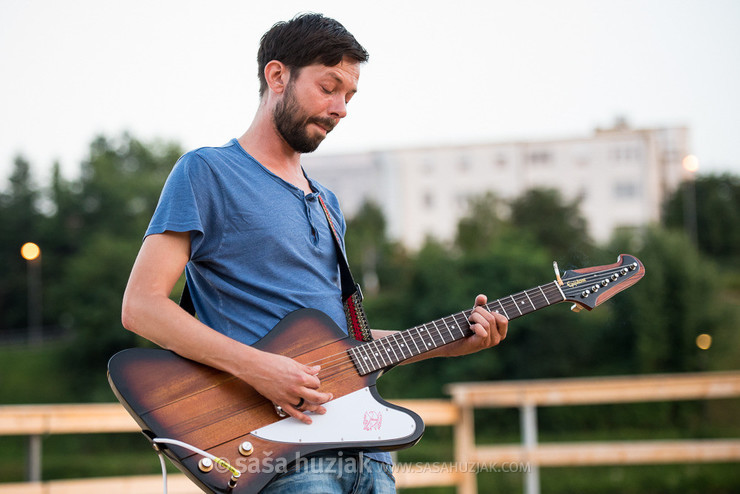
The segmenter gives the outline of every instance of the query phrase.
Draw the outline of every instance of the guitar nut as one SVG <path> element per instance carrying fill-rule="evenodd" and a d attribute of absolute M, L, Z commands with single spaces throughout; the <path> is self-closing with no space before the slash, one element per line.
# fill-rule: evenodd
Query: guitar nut
<path fill-rule="evenodd" d="M 200 472 L 206 473 L 210 472 L 213 468 L 213 461 L 209 458 L 201 458 L 201 459 L 198 464 L 198 468 L 202 471 Z"/>
<path fill-rule="evenodd" d="M 254 448 L 251 442 L 247 441 L 241 443 L 238 448 L 239 452 L 242 456 L 249 456 L 254 452 Z"/>

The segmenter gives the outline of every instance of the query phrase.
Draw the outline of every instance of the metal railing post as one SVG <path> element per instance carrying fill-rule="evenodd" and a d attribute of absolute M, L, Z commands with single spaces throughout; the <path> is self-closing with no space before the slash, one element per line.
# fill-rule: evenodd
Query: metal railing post
<path fill-rule="evenodd" d="M 537 449 L 538 440 L 536 406 L 530 402 L 520 407 L 520 415 L 522 434 L 522 443 L 526 453 L 525 455 L 528 465 L 524 480 L 524 494 L 540 494 L 539 467 L 537 462 L 530 453 Z"/>
<path fill-rule="evenodd" d="M 26 478 L 28 482 L 41 482 L 41 476 L 42 440 L 41 435 L 37 434 L 28 436 L 27 449 Z"/>

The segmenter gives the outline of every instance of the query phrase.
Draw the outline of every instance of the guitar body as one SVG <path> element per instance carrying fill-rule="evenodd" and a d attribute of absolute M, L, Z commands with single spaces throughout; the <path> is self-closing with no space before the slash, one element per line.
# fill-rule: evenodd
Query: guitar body
<path fill-rule="evenodd" d="M 197 467 L 201 456 L 179 446 L 157 445 L 194 482 L 206 492 L 250 493 L 259 491 L 276 475 L 304 455 L 327 450 L 345 450 L 388 451 L 413 446 L 421 437 L 425 428 L 421 418 L 415 413 L 384 401 L 377 392 L 375 383 L 382 370 L 361 376 L 348 359 L 343 365 L 322 366 L 320 391 L 333 393 L 334 399 L 325 405 L 326 415 L 312 415 L 313 424 L 307 425 L 291 417 L 280 418 L 272 404 L 244 382 L 228 374 L 178 356 L 170 351 L 154 349 L 128 349 L 111 357 L 108 370 L 109 382 L 118 399 L 135 419 L 149 438 L 168 438 L 185 442 L 225 460 L 243 473 L 234 490 L 226 488 L 232 473 L 218 466 L 205 474 Z M 346 353 L 354 346 L 363 344 L 349 337 L 326 315 L 313 309 L 301 309 L 288 315 L 254 346 L 262 350 L 287 356 L 306 364 Z M 254 450 L 248 457 L 239 453 L 239 446 L 246 441 L 250 442 Z"/>

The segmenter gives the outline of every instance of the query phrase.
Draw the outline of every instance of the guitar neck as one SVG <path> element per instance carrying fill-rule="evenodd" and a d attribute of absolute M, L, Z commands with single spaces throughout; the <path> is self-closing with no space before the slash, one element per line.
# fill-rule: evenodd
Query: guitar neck
<path fill-rule="evenodd" d="M 469 319 L 473 311 L 472 309 L 444 317 L 406 330 L 397 332 L 385 337 L 352 348 L 348 351 L 360 375 L 366 374 L 389 367 L 442 346 L 472 335 Z M 564 301 L 565 297 L 557 281 L 530 289 L 490 302 L 484 306 L 488 311 L 501 313 L 510 320 Z"/>

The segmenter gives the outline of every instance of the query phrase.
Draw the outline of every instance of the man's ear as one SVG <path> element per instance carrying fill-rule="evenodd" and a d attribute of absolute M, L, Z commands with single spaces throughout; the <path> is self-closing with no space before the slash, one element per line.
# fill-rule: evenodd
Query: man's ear
<path fill-rule="evenodd" d="M 287 86 L 290 76 L 290 69 L 281 62 L 276 60 L 272 60 L 266 64 L 264 71 L 265 78 L 270 90 L 277 94 L 281 94 Z"/>

